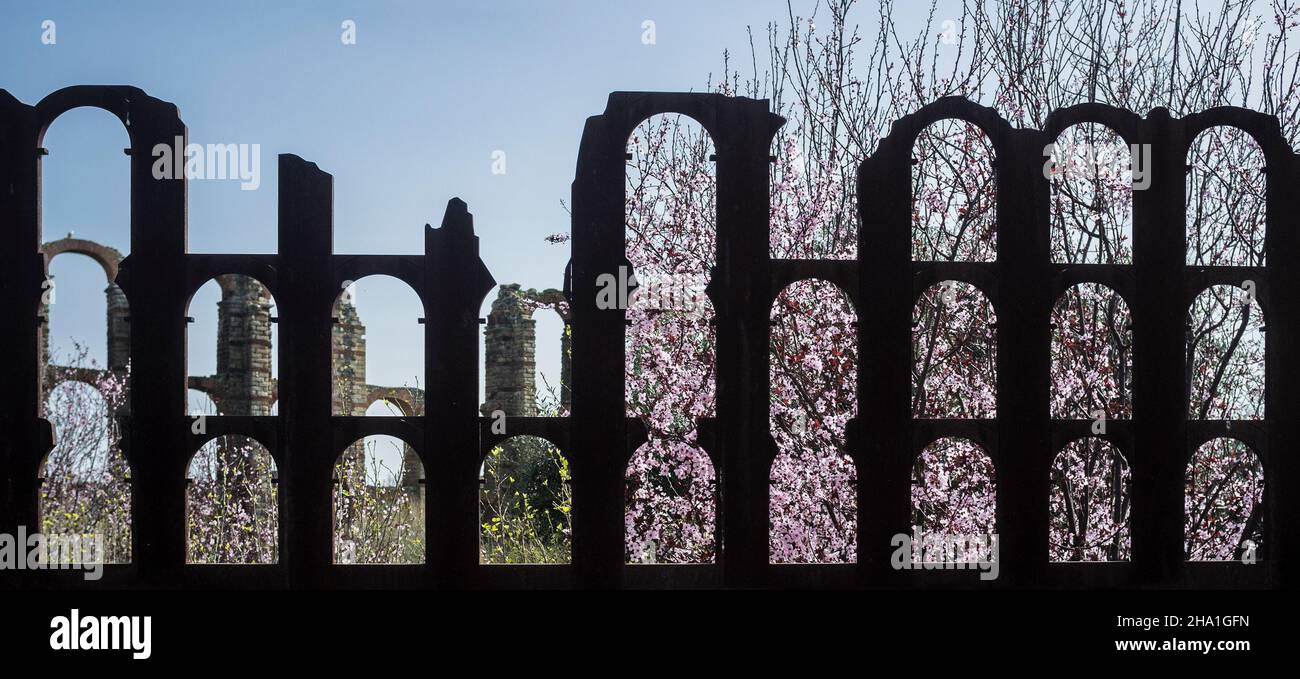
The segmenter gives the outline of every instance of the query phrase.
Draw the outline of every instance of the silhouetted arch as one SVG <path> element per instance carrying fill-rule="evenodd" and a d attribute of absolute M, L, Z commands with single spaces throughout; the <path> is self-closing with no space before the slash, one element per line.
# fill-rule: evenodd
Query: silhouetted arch
<path fill-rule="evenodd" d="M 945 281 L 922 292 L 913 310 L 912 414 L 920 418 L 994 418 L 997 411 L 996 317 L 991 303 L 980 289 L 965 282 Z"/>
<path fill-rule="evenodd" d="M 105 160 L 111 158 L 120 164 L 121 172 L 110 173 L 110 178 L 125 180 L 125 185 L 115 185 L 105 193 L 116 207 L 123 208 L 124 215 L 115 215 L 116 209 L 106 209 L 101 205 L 95 217 L 108 220 L 131 219 L 131 178 L 129 158 L 122 153 L 122 135 L 133 144 L 134 131 L 126 122 L 124 109 L 98 99 L 89 91 L 92 87 L 65 88 L 49 95 L 36 105 L 39 122 L 35 146 L 46 149 L 47 156 L 36 156 L 41 180 L 39 200 L 42 228 L 54 233 L 67 232 L 66 238 L 46 243 L 43 248 L 49 259 L 64 252 L 76 252 L 92 258 L 104 269 L 107 282 L 114 283 L 122 257 L 121 252 L 93 241 L 74 237 L 70 229 L 88 226 L 66 220 L 61 213 L 63 205 L 48 211 L 45 198 L 52 190 L 57 193 L 64 190 L 58 177 L 45 177 L 45 164 L 58 161 L 68 149 L 56 141 L 47 141 L 47 136 L 62 116 L 72 110 L 87 108 L 71 117 L 80 120 L 101 120 L 105 113 L 116 118 L 118 125 L 111 125 L 113 138 L 97 136 L 74 140 L 70 146 L 75 154 L 85 154 L 88 148 L 104 148 Z M 79 201 L 67 201 L 66 205 L 82 211 L 86 209 L 88 177 L 73 177 L 68 180 L 77 192 Z M 94 183 L 104 183 L 105 175 L 99 162 L 64 165 L 68 171 L 95 172 Z M 115 91 L 109 95 L 124 96 L 128 102 L 130 94 Z M 104 234 L 91 233 L 103 240 Z M 147 98 L 138 89 L 142 99 Z"/>
<path fill-rule="evenodd" d="M 46 277 L 40 291 L 41 315 L 47 317 L 43 343 L 53 364 L 75 363 L 83 349 L 101 367 L 124 369 L 129 360 L 128 304 L 125 295 L 115 282 L 124 254 L 104 243 L 127 241 L 131 211 L 130 192 L 131 174 L 130 159 L 121 152 L 126 137 L 120 122 L 102 110 L 86 109 L 56 121 L 52 117 L 41 131 L 38 146 L 48 143 L 47 155 L 38 156 L 40 226 L 49 236 L 64 235 L 43 243 Z M 81 269 L 81 262 L 57 261 L 60 255 L 71 253 L 86 257 L 103 273 L 104 287 L 93 280 L 98 277 Z M 86 331 L 90 321 L 94 323 L 93 335 Z M 98 344 L 106 339 L 102 355 Z"/>
<path fill-rule="evenodd" d="M 426 317 L 423 302 L 414 289 L 402 279 L 385 274 L 372 274 L 350 282 L 340 290 L 334 302 L 331 356 L 333 400 L 332 413 L 341 416 L 362 416 L 377 397 L 401 403 L 404 413 L 422 414 L 424 406 L 423 381 L 425 377 L 425 335 L 423 321 Z"/>
<path fill-rule="evenodd" d="M 1052 346 L 1051 399 L 1052 417 L 1059 419 L 1096 419 L 1098 411 L 1106 419 L 1129 418 L 1132 413 L 1132 321 L 1128 306 L 1120 295 L 1106 286 L 1094 283 L 1084 283 L 1068 288 L 1057 300 L 1052 311 Z"/>
<path fill-rule="evenodd" d="M 655 438 L 640 446 L 630 459 L 625 476 L 625 542 L 626 558 L 629 563 L 711 563 L 717 559 L 716 521 L 718 496 L 715 471 L 708 453 L 694 440 L 683 441 Z"/>
<path fill-rule="evenodd" d="M 1196 296 L 1188 310 L 1188 320 L 1186 360 L 1186 387 L 1188 391 L 1188 418 L 1193 419 L 1263 419 L 1265 414 L 1264 384 L 1265 378 L 1265 337 L 1263 312 L 1250 287 L 1241 288 L 1228 285 L 1216 285 L 1206 289 Z"/>
<path fill-rule="evenodd" d="M 64 381 L 50 390 L 45 403 L 46 417 L 54 427 L 56 444 L 40 464 L 39 528 L 30 530 L 50 536 L 83 536 L 84 542 L 59 562 L 97 560 L 106 563 L 129 563 L 131 559 L 132 492 L 129 465 L 118 444 L 120 433 L 113 414 L 123 406 L 122 392 L 113 385 L 123 380 L 122 376 L 105 374 L 100 382 Z M 19 545 L 19 555 L 25 554 L 25 547 Z M 100 387 L 108 388 L 108 398 Z"/>
<path fill-rule="evenodd" d="M 232 564 L 272 564 L 278 562 L 280 531 L 276 462 L 265 446 L 249 436 L 228 435 L 215 438 L 202 446 L 189 462 L 186 480 L 187 544 L 187 563 Z"/>
<path fill-rule="evenodd" d="M 517 564 L 521 563 L 566 564 L 571 561 L 571 500 L 569 463 L 559 448 L 550 441 L 537 436 L 519 435 L 509 437 L 490 450 L 485 457 L 480 498 L 480 561 L 487 564 Z"/>
<path fill-rule="evenodd" d="M 187 316 L 195 320 L 186 324 L 187 371 L 189 387 L 209 394 L 224 415 L 247 416 L 269 416 L 271 403 L 274 399 L 278 358 L 277 349 L 276 303 L 268 288 L 256 279 L 240 274 L 222 274 L 197 288 L 187 303 Z M 200 374 L 200 366 L 213 366 L 208 374 Z M 210 305 L 215 298 L 215 314 Z"/>
<path fill-rule="evenodd" d="M 713 139 L 703 127 L 689 117 L 663 115 L 646 118 L 628 137 L 628 158 L 625 170 L 625 247 L 628 260 L 643 287 L 653 285 L 656 277 L 695 275 L 707 280 L 710 269 L 716 261 L 717 217 L 717 186 Z"/>
<path fill-rule="evenodd" d="M 889 135 L 882 143 L 901 143 L 913 148 L 917 139 L 931 126 L 948 121 L 976 128 L 976 135 L 988 138 L 996 153 L 1006 148 L 1012 128 L 1010 124 L 993 108 L 981 105 L 961 96 L 945 96 L 923 106 L 919 109 L 894 121 Z"/>
<path fill-rule="evenodd" d="M 1240 130 L 1249 137 L 1254 144 L 1264 150 L 1266 160 L 1270 163 L 1280 162 L 1293 152 L 1291 144 L 1283 134 L 1277 115 L 1235 106 L 1218 106 L 1184 116 L 1183 121 L 1186 125 L 1186 135 L 1192 135 L 1192 141 L 1188 145 L 1188 152 L 1195 141 L 1195 137 L 1208 130 L 1218 127 L 1230 127 Z"/>
<path fill-rule="evenodd" d="M 1221 437 L 1202 444 L 1193 454 L 1186 470 L 1184 531 L 1186 558 L 1192 561 L 1238 560 L 1260 548 L 1264 539 L 1264 468 L 1254 450 L 1240 440 Z"/>
<path fill-rule="evenodd" d="M 1132 264 L 1133 196 L 1134 187 L 1150 183 L 1150 157 L 1133 158 L 1131 149 L 1116 131 L 1100 123 L 1082 122 L 1063 129 L 1050 149 L 1045 149 L 1044 170 L 1051 186 L 1051 255 L 1054 262 L 1076 264 Z"/>
<path fill-rule="evenodd" d="M 912 258 L 916 261 L 995 261 L 997 254 L 997 178 L 994 169 L 994 144 L 978 125 L 954 119 L 944 119 L 927 126 L 915 139 L 912 149 L 914 161 L 912 172 L 913 247 Z"/>
<path fill-rule="evenodd" d="M 1189 265 L 1210 266 L 1265 266 L 1266 211 L 1267 203 L 1265 171 L 1267 167 L 1264 151 L 1251 135 L 1239 128 L 1230 126 L 1214 126 L 1198 134 L 1188 149 L 1185 199 L 1187 240 L 1186 261 Z"/>
<path fill-rule="evenodd" d="M 627 561 L 637 563 L 709 563 L 716 558 L 716 482 L 712 461 L 698 442 L 700 420 L 716 415 L 714 308 L 705 291 L 717 256 L 717 187 L 714 138 L 706 126 L 687 114 L 664 113 L 645 116 L 628 137 L 628 159 L 625 166 L 625 255 L 637 286 L 627 298 L 625 344 L 626 414 L 644 422 L 649 438 L 630 458 L 625 474 L 625 545 Z"/>
<path fill-rule="evenodd" d="M 351 444 L 339 456 L 333 468 L 333 544 L 334 562 L 340 564 L 419 564 L 425 562 L 425 503 L 424 470 L 418 456 L 404 454 L 410 444 L 403 440 L 391 437 L 367 437 Z M 387 455 L 378 448 L 390 440 L 399 448 Z M 385 457 L 396 459 L 399 468 L 393 469 Z"/>
<path fill-rule="evenodd" d="M 609 96 L 604 117 L 614 125 L 611 133 L 628 138 L 636 128 L 641 127 L 651 118 L 673 116 L 687 119 L 707 132 L 711 139 L 716 139 L 727 130 L 724 121 L 719 121 L 716 112 L 727 97 L 718 93 L 613 92 Z"/>
<path fill-rule="evenodd" d="M 38 145 L 43 143 L 45 134 L 53 123 L 62 115 L 72 110 L 80 108 L 92 108 L 106 112 L 116 117 L 129 135 L 133 132 L 129 122 L 131 102 L 168 105 L 151 97 L 138 88 L 126 86 L 77 85 L 59 89 L 49 94 L 36 104 L 39 134 L 37 141 Z"/>
<path fill-rule="evenodd" d="M 857 560 L 857 470 L 849 453 L 846 438 L 847 423 L 857 412 L 857 316 L 846 292 L 824 280 L 810 279 L 792 283 L 777 296 L 771 309 L 770 356 L 770 430 L 779 451 L 769 469 L 769 558 L 772 562 L 845 563 Z"/>
<path fill-rule="evenodd" d="M 1096 437 L 1085 437 L 1070 442 L 1056 454 L 1051 471 L 1051 521 L 1049 535 L 1050 558 L 1054 561 L 1125 561 L 1131 559 L 1130 510 L 1131 506 L 1129 465 L 1120 451 L 1107 440 Z"/>
<path fill-rule="evenodd" d="M 978 444 L 964 438 L 941 438 L 929 444 L 917 457 L 913 466 L 912 495 L 913 560 L 918 562 L 951 561 L 947 556 L 931 557 L 929 548 L 921 549 L 928 544 L 951 544 L 955 538 L 964 538 L 969 541 L 985 538 L 996 533 L 996 474 L 992 461 Z M 963 562 L 975 561 L 984 555 L 967 552 L 956 559 Z"/>

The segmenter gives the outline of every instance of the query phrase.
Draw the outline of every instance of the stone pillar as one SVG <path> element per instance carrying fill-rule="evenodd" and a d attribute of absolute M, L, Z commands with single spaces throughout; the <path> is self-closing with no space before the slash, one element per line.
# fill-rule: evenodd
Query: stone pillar
<path fill-rule="evenodd" d="M 221 399 L 224 415 L 269 415 L 272 398 L 270 296 L 264 287 L 253 278 L 232 275 L 219 278 L 222 291 L 222 299 L 218 306 L 217 375 L 222 387 Z"/>
<path fill-rule="evenodd" d="M 367 407 L 366 364 L 365 329 L 351 300 L 343 296 L 335 303 L 331 348 L 334 383 L 332 413 L 339 416 L 364 416 Z"/>
<path fill-rule="evenodd" d="M 335 303 L 333 313 L 334 320 L 331 332 L 332 414 L 336 416 L 365 416 L 368 405 L 367 401 L 365 329 L 349 293 L 343 293 Z M 339 484 L 349 480 L 365 479 L 365 438 L 353 442 L 342 454 L 340 460 L 342 467 L 332 471 L 336 492 Z M 354 507 L 347 515 L 339 518 L 340 525 L 355 525 Z"/>
<path fill-rule="evenodd" d="M 500 285 L 497 299 L 493 302 L 485 333 L 485 401 L 481 411 L 487 416 L 496 410 L 501 410 L 508 416 L 536 416 L 535 355 L 535 321 L 531 319 L 532 306 L 521 291 L 518 284 Z"/>

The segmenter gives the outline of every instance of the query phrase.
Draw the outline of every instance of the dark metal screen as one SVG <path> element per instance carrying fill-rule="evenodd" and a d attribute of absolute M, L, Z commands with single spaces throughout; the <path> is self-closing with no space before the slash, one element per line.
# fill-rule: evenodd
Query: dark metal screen
<path fill-rule="evenodd" d="M 858 171 L 859 255 L 858 260 L 785 260 L 769 258 L 769 143 L 783 121 L 764 101 L 709 94 L 614 93 L 602 115 L 587 119 L 573 186 L 572 259 L 565 286 L 573 311 L 572 417 L 509 419 L 507 435 L 534 434 L 552 440 L 571 460 L 573 497 L 572 565 L 498 566 L 478 564 L 478 470 L 483 457 L 501 438 L 478 413 L 478 312 L 494 281 L 480 260 L 468 206 L 453 198 L 440 228 L 427 228 L 423 256 L 335 255 L 332 248 L 332 177 L 296 155 L 279 156 L 279 255 L 187 254 L 186 183 L 152 178 L 150 149 L 187 134 L 176 107 L 129 86 L 68 87 L 29 107 L 0 90 L 0 533 L 37 525 L 39 465 L 52 445 L 51 425 L 39 417 L 40 301 L 46 266 L 40 247 L 40 146 L 52 120 L 76 106 L 102 107 L 122 120 L 131 139 L 131 243 L 117 280 L 130 301 L 131 401 L 120 442 L 133 474 L 133 564 L 107 567 L 103 581 L 85 583 L 75 571 L 0 571 L 0 584 L 19 587 L 885 587 L 1070 586 L 1265 587 L 1294 582 L 1300 493 L 1295 430 L 1287 422 L 1300 408 L 1300 363 L 1291 349 L 1300 341 L 1300 205 L 1288 191 L 1300 189 L 1300 167 L 1271 116 L 1227 107 L 1176 119 L 1160 108 L 1146 116 L 1096 104 L 1055 111 L 1044 130 L 1014 129 L 993 111 L 961 99 L 944 99 L 900 120 Z M 646 438 L 642 426 L 624 415 L 625 310 L 597 308 L 597 277 L 626 265 L 624 196 L 626 140 L 639 123 L 660 112 L 688 114 L 710 133 L 717 151 L 717 261 L 708 291 L 716 310 L 717 418 L 700 424 L 701 441 L 719 473 L 718 564 L 684 566 L 624 564 L 624 476 L 631 454 Z M 858 564 L 769 565 L 769 469 L 777 451 L 769 432 L 769 313 L 776 295 L 790 283 L 809 278 L 827 279 L 848 293 L 859 317 L 858 414 L 847 434 L 858 474 Z M 1131 563 L 1049 564 L 1049 468 L 1067 441 L 1089 434 L 1090 421 L 1053 420 L 1049 411 L 1050 313 L 1061 292 L 1083 281 L 1105 284 L 1128 300 L 1133 320 L 1133 418 L 1110 421 L 1107 436 L 1132 464 Z M 218 274 L 246 274 L 265 284 L 278 303 L 279 416 L 208 418 L 206 435 L 194 435 L 186 411 L 185 309 L 194 290 Z M 384 273 L 411 285 L 425 306 L 426 414 L 420 418 L 331 416 L 331 308 L 344 282 Z M 1133 265 L 1053 265 L 1049 255 L 1049 182 L 1042 176 L 1043 150 L 1068 125 L 1097 122 L 1152 150 L 1151 188 L 1133 194 Z M 988 584 L 963 571 L 893 571 L 888 565 L 891 535 L 910 532 L 910 483 L 914 458 L 931 440 L 963 436 L 983 445 L 995 463 L 1001 578 Z M 331 469 L 342 450 L 361 436 L 395 435 L 415 448 L 428 474 L 426 564 L 414 566 L 333 565 Z M 979 125 L 995 147 L 998 259 L 988 263 L 912 262 L 911 171 L 913 141 L 926 125 L 950 117 Z M 276 565 L 221 566 L 185 564 L 186 463 L 204 442 L 228 434 L 250 435 L 268 448 L 279 467 L 280 557 Z M 986 420 L 914 420 L 910 413 L 912 308 L 919 293 L 945 279 L 972 283 L 988 296 L 997 314 L 997 418 Z M 1198 267 L 1185 265 L 1184 178 L 1188 146 L 1199 132 L 1216 125 L 1238 126 L 1259 141 L 1267 159 L 1267 267 Z M 1267 323 L 1265 421 L 1189 421 L 1184 383 L 1184 316 L 1190 303 L 1206 286 L 1254 280 Z M 1200 443 L 1228 432 L 1253 447 L 1265 466 L 1265 538 L 1260 563 L 1186 563 L 1183 555 L 1184 469 Z"/>

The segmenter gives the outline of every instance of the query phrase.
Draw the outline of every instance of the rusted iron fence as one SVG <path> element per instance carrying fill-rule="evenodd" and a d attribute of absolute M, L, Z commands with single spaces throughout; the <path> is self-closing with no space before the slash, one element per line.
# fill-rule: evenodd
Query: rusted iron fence
<path fill-rule="evenodd" d="M 84 582 L 77 571 L 0 571 L 0 585 L 15 587 L 274 587 L 485 588 L 498 587 L 1270 587 L 1296 583 L 1300 490 L 1295 416 L 1300 406 L 1300 222 L 1300 166 L 1271 116 L 1227 107 L 1175 119 L 1159 108 L 1146 117 L 1098 104 L 1055 111 L 1043 130 L 1014 129 L 993 111 L 961 99 L 944 99 L 900 120 L 858 171 L 859 259 L 786 261 L 768 256 L 770 142 L 783 121 L 765 101 L 708 94 L 614 93 L 604 113 L 586 121 L 572 192 L 572 260 L 564 286 L 572 307 L 572 414 L 566 418 L 511 418 L 507 434 L 545 436 L 569 455 L 573 492 L 572 565 L 496 566 L 478 563 L 479 466 L 500 438 L 478 410 L 478 309 L 495 282 L 478 257 L 478 242 L 466 204 L 453 198 L 439 228 L 427 228 L 424 255 L 334 255 L 331 176 L 296 155 L 279 156 L 279 254 L 260 255 L 189 254 L 185 181 L 153 179 L 151 148 L 187 134 L 176 107 L 132 87 L 82 86 L 60 90 L 31 107 L 0 90 L 0 475 L 0 533 L 38 525 L 39 466 L 52 445 L 52 426 L 38 415 L 41 294 L 46 270 L 40 220 L 40 149 L 46 128 L 62 113 L 82 105 L 103 108 L 123 121 L 131 141 L 130 251 L 116 277 L 130 301 L 130 408 L 120 444 L 131 466 L 134 563 L 107 567 L 103 581 Z M 716 147 L 717 257 L 708 292 L 716 312 L 717 418 L 700 423 L 701 441 L 719 473 L 719 563 L 703 565 L 625 565 L 624 471 L 646 432 L 624 413 L 626 310 L 597 307 L 597 278 L 627 265 L 624 196 L 626 140 L 638 123 L 661 112 L 689 115 L 708 131 Z M 769 469 L 777 451 L 769 431 L 769 313 L 776 295 L 790 283 L 811 278 L 830 280 L 848 293 L 859 319 L 858 415 L 847 432 L 858 479 L 858 563 L 839 565 L 769 565 Z M 1132 560 L 1125 563 L 1049 564 L 1049 473 L 1053 457 L 1068 441 L 1089 434 L 1090 421 L 1053 420 L 1048 406 L 1052 303 L 1069 286 L 1101 282 L 1128 300 L 1133 320 L 1133 417 L 1111 422 L 1107 436 L 1132 464 Z M 208 418 L 205 434 L 194 435 L 186 412 L 185 307 L 198 286 L 220 274 L 244 274 L 264 283 L 278 303 L 279 416 Z M 331 308 L 343 284 L 370 274 L 388 274 L 412 286 L 424 304 L 426 408 L 421 417 L 331 416 Z M 1082 122 L 1104 123 L 1130 144 L 1151 145 L 1151 187 L 1133 194 L 1133 265 L 1054 265 L 1049 255 L 1049 182 L 1042 174 L 1043 150 L 1065 127 Z M 949 435 L 980 442 L 995 463 L 1001 578 L 985 583 L 962 571 L 895 571 L 889 565 L 891 535 L 910 532 L 910 489 L 913 460 L 928 443 Z M 358 566 L 333 564 L 331 470 L 341 451 L 361 436 L 397 436 L 415 448 L 428 474 L 425 565 Z M 250 436 L 267 447 L 279 468 L 280 560 L 273 566 L 186 565 L 185 484 L 187 462 L 205 442 L 230 433 Z M 912 261 L 912 143 L 926 126 L 950 117 L 975 124 L 990 138 L 996 156 L 997 259 L 986 264 Z M 916 420 L 910 414 L 912 309 L 918 294 L 946 279 L 969 282 L 988 296 L 996 313 L 998 417 L 984 420 Z M 1257 140 L 1267 159 L 1266 267 L 1198 267 L 1185 264 L 1184 177 L 1188 147 L 1199 132 L 1218 125 L 1237 126 Z M 1189 421 L 1184 383 L 1184 315 L 1201 289 L 1253 279 L 1267 322 L 1265 420 Z M 1258 563 L 1187 563 L 1183 549 L 1184 469 L 1199 444 L 1228 432 L 1253 447 L 1265 466 L 1265 544 Z"/>

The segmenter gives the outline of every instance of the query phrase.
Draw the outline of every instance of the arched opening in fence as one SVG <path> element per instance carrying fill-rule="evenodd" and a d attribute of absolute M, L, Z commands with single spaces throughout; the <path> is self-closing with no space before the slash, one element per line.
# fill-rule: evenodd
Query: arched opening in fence
<path fill-rule="evenodd" d="M 103 294 L 108 295 L 110 320 L 109 345 L 113 344 L 111 316 L 116 307 L 124 307 L 126 301 L 114 282 L 118 262 L 128 246 L 131 213 L 129 159 L 121 150 L 131 144 L 123 124 L 109 112 L 92 108 L 78 108 L 62 114 L 50 125 L 41 143 L 49 153 L 40 159 L 41 216 L 44 242 L 56 245 L 50 255 L 49 274 L 43 293 L 51 363 L 67 366 L 84 348 L 84 359 L 102 369 L 110 366 L 115 358 L 125 366 L 127 346 L 106 346 L 103 322 L 106 317 Z M 55 256 L 65 252 L 74 252 L 93 259 L 100 266 L 92 267 L 81 258 Z M 117 309 L 119 316 L 125 316 L 125 308 Z M 119 356 L 109 356 L 114 348 Z"/>
<path fill-rule="evenodd" d="M 47 404 L 54 388 L 71 374 L 116 371 L 117 376 L 73 377 L 96 385 L 104 394 L 128 388 L 125 372 L 129 362 L 128 300 L 115 282 L 118 266 L 129 243 L 130 205 L 130 162 L 121 150 L 131 144 L 122 122 L 105 110 L 86 107 L 66 111 L 51 123 L 40 141 L 38 197 L 44 252 L 47 257 L 46 279 L 41 282 L 39 314 L 44 320 L 40 360 L 45 389 L 37 408 Z M 125 393 L 108 415 L 112 418 L 127 401 Z M 61 254 L 82 255 L 62 258 Z"/>
<path fill-rule="evenodd" d="M 130 563 L 132 554 L 131 534 L 132 516 L 130 468 L 119 446 L 120 433 L 113 415 L 122 404 L 123 392 L 101 382 L 65 381 L 52 388 L 46 400 L 46 416 L 55 427 L 56 443 L 41 466 L 39 517 L 39 530 L 50 542 L 72 537 L 90 541 L 84 545 L 92 549 L 89 555 L 104 563 Z M 79 552 L 53 557 L 79 559 L 88 554 Z M 109 374 L 101 379 L 117 379 Z"/>
<path fill-rule="evenodd" d="M 47 152 L 40 160 L 41 215 L 45 241 L 52 241 L 73 230 L 76 238 L 117 246 L 125 254 L 128 243 L 131 207 L 129 198 L 131 194 L 130 158 L 121 151 L 131 145 L 129 134 L 119 119 L 107 111 L 93 107 L 78 107 L 61 114 L 50 124 L 40 142 Z"/>
<path fill-rule="evenodd" d="M 334 562 L 338 564 L 419 564 L 425 562 L 425 492 L 423 466 L 404 441 L 388 436 L 372 436 L 356 441 L 341 454 L 334 466 L 332 479 L 334 515 L 333 530 Z"/>
<path fill-rule="evenodd" d="M 481 412 L 487 416 L 497 411 L 508 417 L 540 416 L 547 417 L 565 417 L 569 414 L 572 358 L 571 353 L 570 303 L 559 289 L 526 289 L 517 283 L 499 286 L 495 296 L 491 296 L 480 306 L 480 318 L 485 319 L 481 334 Z"/>
<path fill-rule="evenodd" d="M 1132 150 L 1118 133 L 1102 124 L 1086 122 L 1068 127 L 1059 134 L 1044 164 L 1044 171 L 1050 182 L 1051 254 L 1053 262 L 1069 264 L 1131 264 L 1133 244 L 1133 189 L 1150 183 L 1150 158 L 1133 158 Z"/>
<path fill-rule="evenodd" d="M 626 301 L 625 378 L 626 413 L 645 423 L 649 440 L 632 455 L 625 476 L 625 550 L 629 563 L 709 563 L 716 558 L 716 483 L 711 459 L 698 442 L 698 422 L 716 415 L 716 318 L 711 300 L 705 294 L 717 247 L 717 191 L 713 141 L 701 125 L 684 114 L 653 115 L 635 128 L 628 140 L 629 157 L 625 169 L 625 254 L 635 276 Z"/>
<path fill-rule="evenodd" d="M 992 305 L 982 291 L 970 284 L 958 281 L 945 281 L 924 291 L 914 306 L 912 337 L 912 414 L 918 418 L 994 418 L 997 412 L 997 357 L 996 318 Z"/>
<path fill-rule="evenodd" d="M 1133 346 L 1131 313 L 1124 299 L 1112 289 L 1100 284 L 1085 283 L 1070 287 L 1058 298 L 1052 312 L 1052 338 L 1051 409 L 1053 417 L 1059 419 L 1124 419 L 1132 416 L 1132 358 Z"/>
<path fill-rule="evenodd" d="M 1265 327 L 1262 309 L 1254 296 L 1253 285 L 1242 286 L 1216 285 L 1201 292 L 1193 301 L 1188 312 L 1186 364 L 1188 398 L 1188 418 L 1195 420 L 1214 420 L 1263 419 L 1265 406 Z"/>
<path fill-rule="evenodd" d="M 979 445 L 967 439 L 957 438 L 942 438 L 931 443 L 921 452 L 913 466 L 912 497 L 913 563 L 974 563 L 981 560 L 989 562 L 997 555 L 992 549 L 990 536 L 996 534 L 996 476 L 992 461 Z M 959 541 L 966 543 L 984 544 L 984 550 L 965 550 L 959 554 L 952 554 L 947 549 Z"/>
<path fill-rule="evenodd" d="M 1219 437 L 1202 444 L 1193 454 L 1186 470 L 1184 532 L 1186 559 L 1190 561 L 1226 561 L 1254 557 L 1263 548 L 1264 532 L 1264 468 L 1254 450 L 1244 442 L 1233 438 Z"/>
<path fill-rule="evenodd" d="M 625 546 L 628 563 L 711 563 L 717 559 L 717 489 L 715 472 L 708 454 L 693 441 L 656 438 L 642 445 L 631 457 L 626 475 L 625 506 Z"/>
<path fill-rule="evenodd" d="M 189 463 L 186 482 L 187 563 L 248 565 L 277 563 L 279 558 L 279 530 L 278 471 L 271 454 L 261 443 L 250 437 L 239 435 L 217 437 L 202 446 Z"/>
<path fill-rule="evenodd" d="M 995 155 L 992 142 L 978 125 L 955 119 L 945 119 L 932 124 L 916 136 L 913 148 L 912 189 L 912 260 L 917 261 L 952 261 L 991 262 L 997 258 L 997 188 L 994 167 Z"/>
<path fill-rule="evenodd" d="M 1266 207 L 1266 162 L 1263 150 L 1252 136 L 1239 128 L 1228 126 L 1217 126 L 1201 132 L 1188 148 L 1185 202 L 1187 238 L 1186 261 L 1190 266 L 1265 266 Z"/>
<path fill-rule="evenodd" d="M 373 388 L 378 385 L 404 391 L 411 407 L 423 413 L 425 364 L 424 347 L 424 307 L 418 294 L 407 284 L 391 276 L 371 275 L 347 282 L 334 302 L 331 356 L 332 375 L 332 413 L 341 416 L 360 416 L 368 414 Z"/>
<path fill-rule="evenodd" d="M 561 450 L 550 441 L 536 436 L 518 435 L 506 439 L 489 451 L 483 463 L 480 496 L 480 562 L 487 564 L 566 564 L 571 562 L 572 525 L 571 520 L 572 496 L 569 462 Z"/>
<path fill-rule="evenodd" d="M 277 338 L 275 301 L 265 285 L 248 276 L 231 274 L 217 276 L 200 287 L 191 298 L 187 311 L 194 322 L 187 322 L 187 379 L 190 390 L 205 392 L 218 404 L 221 414 L 237 416 L 262 416 L 270 414 L 270 406 L 275 397 L 277 374 Z M 206 405 L 198 401 L 187 404 L 191 415 Z"/>
<path fill-rule="evenodd" d="M 697 122 L 685 115 L 663 114 L 650 117 L 636 127 L 628 140 L 628 159 L 625 170 L 626 254 L 643 284 L 650 283 L 652 275 L 676 273 L 708 274 L 709 268 L 716 259 L 717 233 L 717 184 L 713 157 L 715 144 L 706 130 Z"/>
<path fill-rule="evenodd" d="M 1051 521 L 1049 544 L 1051 561 L 1125 561 L 1131 559 L 1130 506 L 1131 473 L 1125 458 L 1113 444 L 1099 437 L 1086 437 L 1072 441 L 1057 453 L 1051 469 Z"/>
<path fill-rule="evenodd" d="M 857 560 L 857 470 L 849 454 L 845 437 L 848 420 L 857 413 L 857 314 L 845 291 L 823 280 L 805 280 L 790 284 L 778 295 L 771 310 L 770 355 L 772 395 L 770 401 L 770 428 L 778 450 L 769 473 L 769 560 L 774 563 L 849 563 Z"/>

